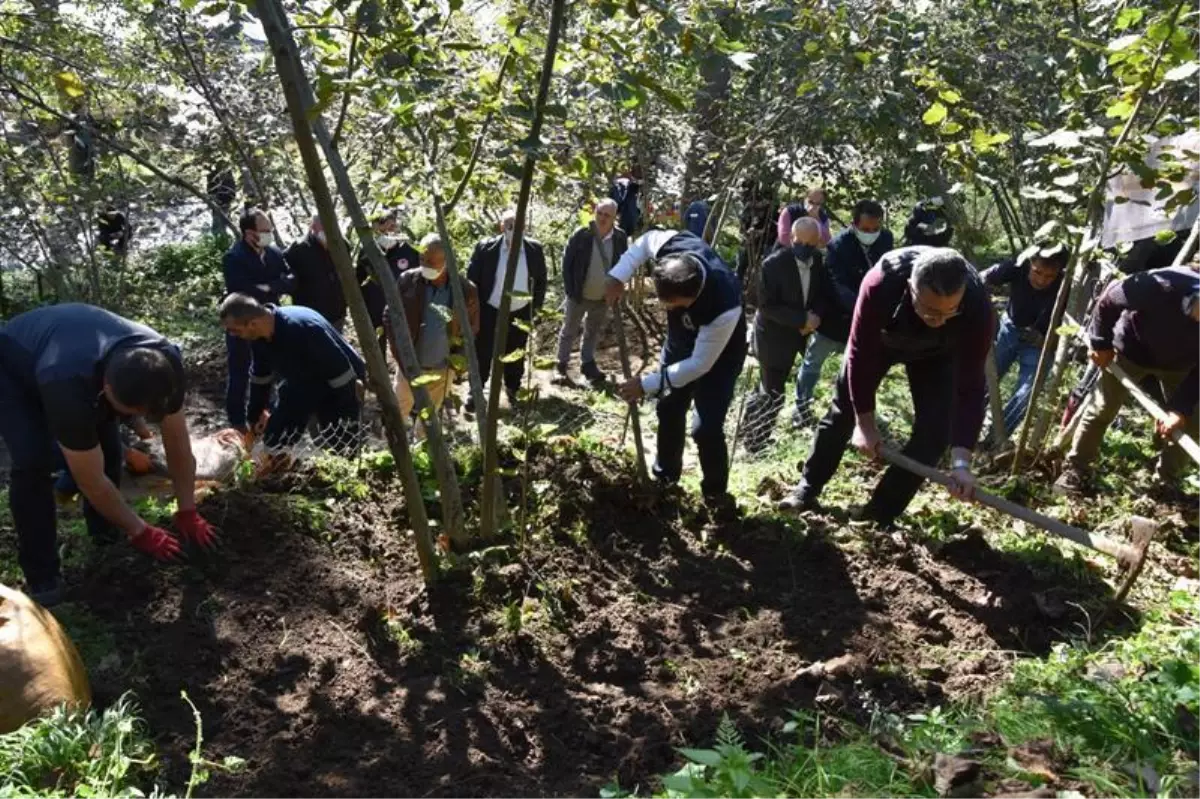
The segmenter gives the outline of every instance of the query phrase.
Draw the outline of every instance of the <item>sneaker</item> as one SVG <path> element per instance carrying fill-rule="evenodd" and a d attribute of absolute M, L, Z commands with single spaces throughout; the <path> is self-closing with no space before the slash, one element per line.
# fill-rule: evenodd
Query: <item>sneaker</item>
<path fill-rule="evenodd" d="M 53 607 L 61 603 L 64 599 L 64 590 L 61 578 L 56 577 L 52 580 L 34 585 L 30 585 L 28 594 L 30 598 L 45 608 Z"/>
<path fill-rule="evenodd" d="M 820 509 L 816 491 L 811 488 L 807 483 L 801 481 L 786 495 L 777 504 L 777 508 L 782 511 L 789 512 L 799 512 L 816 511 Z"/>
<path fill-rule="evenodd" d="M 1057 495 L 1079 496 L 1086 492 L 1088 485 L 1087 477 L 1084 472 L 1076 467 L 1067 465 L 1054 484 L 1053 489 Z"/>
<path fill-rule="evenodd" d="M 589 361 L 581 364 L 581 374 L 593 384 L 601 384 L 607 382 L 607 377 L 598 367 L 594 361 Z"/>

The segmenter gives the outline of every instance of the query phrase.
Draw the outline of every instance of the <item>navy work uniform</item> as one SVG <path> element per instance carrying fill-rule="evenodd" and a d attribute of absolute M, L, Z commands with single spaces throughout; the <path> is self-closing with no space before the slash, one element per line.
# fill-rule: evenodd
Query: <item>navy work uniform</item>
<path fill-rule="evenodd" d="M 355 381 L 366 379 L 365 362 L 319 312 L 303 306 L 269 307 L 275 318 L 274 333 L 271 340 L 254 340 L 254 380 L 269 385 L 279 380 L 277 407 L 266 427 L 264 443 L 268 449 L 291 446 L 299 441 L 311 417 L 315 415 L 321 436 L 329 438 L 330 447 L 346 455 L 358 450 L 360 402 Z M 273 363 L 273 372 L 264 372 L 259 365 L 264 362 Z M 252 424 L 258 417 L 250 417 Z"/>
<path fill-rule="evenodd" d="M 292 293 L 294 281 L 282 252 L 271 245 L 258 254 L 243 240 L 234 244 L 224 256 L 223 267 L 226 294 L 239 293 L 253 297 L 262 304 L 277 304 L 282 294 Z M 251 377 L 252 349 L 249 342 L 226 333 L 228 377 L 226 392 L 226 411 L 230 425 L 239 429 L 245 429 L 247 417 L 257 419 L 268 405 L 270 398 L 270 384 L 255 380 Z M 270 374 L 272 365 L 268 362 L 256 365 L 255 373 Z M 249 385 L 249 414 L 247 410 L 248 381 Z M 270 357 L 264 352 L 262 357 Z"/>
<path fill-rule="evenodd" d="M 119 486 L 122 468 L 122 450 L 118 425 L 119 417 L 103 395 L 105 368 L 116 353 L 133 348 L 155 348 L 165 353 L 177 371 L 174 389 L 159 410 L 168 415 L 181 410 L 186 386 L 180 350 L 152 329 L 93 306 L 81 304 L 60 304 L 22 313 L 0 328 L 0 433 L 11 456 L 10 505 L 18 540 L 19 562 L 32 590 L 54 582 L 60 573 L 52 474 L 62 462 L 57 446 L 78 452 L 101 447 L 106 477 Z M 84 514 L 89 534 L 99 542 L 112 542 L 117 536 L 110 523 L 85 501 Z"/>
<path fill-rule="evenodd" d="M 659 480 L 672 484 L 681 477 L 687 410 L 694 404 L 691 434 L 697 445 L 703 476 L 701 487 L 705 497 L 718 497 L 727 492 L 729 461 L 724 431 L 725 420 L 747 352 L 746 322 L 742 306 L 742 290 L 738 278 L 710 246 L 692 232 L 653 230 L 639 238 L 608 274 L 625 284 L 647 260 L 681 256 L 699 263 L 704 277 L 700 293 L 690 307 L 673 309 L 667 312 L 667 334 L 658 371 L 643 376 L 642 383 L 646 396 L 658 396 L 658 446 L 654 473 Z"/>

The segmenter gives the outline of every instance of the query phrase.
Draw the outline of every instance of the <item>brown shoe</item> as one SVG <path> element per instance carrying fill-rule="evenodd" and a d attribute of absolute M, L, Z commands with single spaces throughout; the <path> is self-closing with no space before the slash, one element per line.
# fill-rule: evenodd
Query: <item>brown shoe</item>
<path fill-rule="evenodd" d="M 1087 475 L 1081 470 L 1076 467 L 1068 465 L 1064 469 L 1054 484 L 1053 489 L 1056 494 L 1070 496 L 1081 496 L 1089 490 L 1089 481 Z"/>

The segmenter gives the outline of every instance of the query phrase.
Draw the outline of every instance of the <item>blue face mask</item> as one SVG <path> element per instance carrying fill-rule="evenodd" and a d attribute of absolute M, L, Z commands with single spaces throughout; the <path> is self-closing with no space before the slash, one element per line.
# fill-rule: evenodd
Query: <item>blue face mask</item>
<path fill-rule="evenodd" d="M 793 245 L 791 249 L 796 258 L 803 261 L 807 261 L 811 260 L 816 248 L 811 245 L 803 244 L 796 245 Z"/>

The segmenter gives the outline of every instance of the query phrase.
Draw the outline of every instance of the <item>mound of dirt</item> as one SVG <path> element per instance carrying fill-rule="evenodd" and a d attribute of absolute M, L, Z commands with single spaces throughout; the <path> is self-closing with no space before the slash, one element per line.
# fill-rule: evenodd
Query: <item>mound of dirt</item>
<path fill-rule="evenodd" d="M 717 528 L 689 497 L 650 493 L 608 457 L 560 442 L 533 459 L 534 533 L 523 544 L 511 539 L 468 555 L 433 589 L 423 587 L 395 483 L 375 482 L 366 501 L 338 498 L 312 475 L 212 495 L 202 511 L 225 531 L 222 551 L 163 569 L 121 548 L 87 569 L 76 592 L 119 641 L 120 661 L 92 678 L 101 703 L 132 687 L 159 742 L 171 785 L 185 782 L 195 728 L 178 692 L 185 688 L 203 714 L 206 758 L 238 755 L 250 763 L 236 775 L 216 774 L 205 790 L 220 795 L 594 795 L 610 780 L 643 787 L 676 762 L 675 747 L 709 741 L 722 713 L 728 712 L 749 736 L 770 732 L 791 708 L 822 707 L 865 720 L 873 711 L 912 709 L 950 695 L 983 691 L 998 677 L 1013 650 L 1043 653 L 1077 620 L 1071 604 L 1063 618 L 1048 620 L 1033 592 L 1058 592 L 1063 602 L 1100 598 L 1108 589 L 1101 581 L 1060 585 L 974 537 L 953 541 L 936 552 L 868 531 L 841 541 L 774 520 L 752 519 Z"/>

